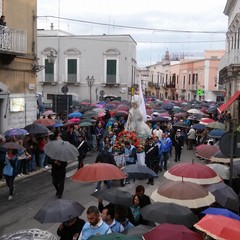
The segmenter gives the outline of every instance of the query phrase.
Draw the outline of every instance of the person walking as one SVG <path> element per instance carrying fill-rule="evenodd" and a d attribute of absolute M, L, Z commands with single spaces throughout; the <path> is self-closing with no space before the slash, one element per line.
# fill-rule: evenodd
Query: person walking
<path fill-rule="evenodd" d="M 89 152 L 89 147 L 86 141 L 85 140 L 85 136 L 81 134 L 79 134 L 78 139 L 76 142 L 76 146 L 78 150 L 79 154 L 78 159 L 78 169 L 79 169 L 84 166 L 83 160 L 86 158 L 87 154 L 88 150 Z"/>
<path fill-rule="evenodd" d="M 82 231 L 80 235 L 79 240 L 88 240 L 91 236 L 100 235 L 104 235 L 112 233 L 112 232 L 108 224 L 103 221 L 101 217 L 100 213 L 97 207 L 95 206 L 90 206 L 87 210 L 87 220 L 88 220 L 84 225 Z"/>
<path fill-rule="evenodd" d="M 9 189 L 9 195 L 8 200 L 12 200 L 13 199 L 14 189 L 14 180 L 16 175 L 17 167 L 17 160 L 18 162 L 17 153 L 18 153 L 17 150 L 12 149 L 8 149 L 7 152 L 5 160 L 5 165 L 3 169 L 3 174 L 6 181 L 6 183 Z"/>
<path fill-rule="evenodd" d="M 174 142 L 175 154 L 175 158 L 174 160 L 175 162 L 180 161 L 181 155 L 182 150 L 184 145 L 184 138 L 182 134 L 181 135 L 181 130 L 179 129 L 178 128 L 174 138 Z"/>
<path fill-rule="evenodd" d="M 187 144 L 188 142 L 188 148 L 186 149 L 190 150 L 193 150 L 193 146 L 195 142 L 196 138 L 196 132 L 195 130 L 192 126 L 191 124 L 191 127 L 187 134 L 187 140 L 188 138 Z"/>
<path fill-rule="evenodd" d="M 166 133 L 163 133 L 161 142 L 162 152 L 161 165 L 160 169 L 164 168 L 164 170 L 167 170 L 167 162 L 169 158 L 170 150 L 172 145 L 172 141 L 171 140 L 168 136 L 168 135 L 167 131 Z"/>
<path fill-rule="evenodd" d="M 56 195 L 59 199 L 62 198 L 62 194 L 63 194 L 65 180 L 66 172 L 67 162 L 63 162 L 58 160 L 52 160 L 52 168 L 51 172 L 52 178 L 52 182 L 56 190 Z"/>
<path fill-rule="evenodd" d="M 159 150 L 158 145 L 153 142 L 152 137 L 151 139 L 150 137 L 146 139 L 145 150 L 145 162 L 147 166 L 148 167 L 153 170 L 156 174 L 158 173 L 159 163 Z M 147 184 L 155 185 L 154 184 L 154 178 L 152 177 L 150 178 L 148 178 L 148 180 Z"/>

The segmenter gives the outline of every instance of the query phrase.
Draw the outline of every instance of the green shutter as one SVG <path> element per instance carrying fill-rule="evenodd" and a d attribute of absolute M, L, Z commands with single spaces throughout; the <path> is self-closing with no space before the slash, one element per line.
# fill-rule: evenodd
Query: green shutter
<path fill-rule="evenodd" d="M 49 63 L 47 59 L 45 59 L 45 73 L 48 74 L 54 74 L 54 64 L 53 63 Z"/>
<path fill-rule="evenodd" d="M 116 60 L 107 60 L 107 75 L 116 75 Z"/>
<path fill-rule="evenodd" d="M 68 59 L 68 74 L 77 74 L 77 59 Z"/>

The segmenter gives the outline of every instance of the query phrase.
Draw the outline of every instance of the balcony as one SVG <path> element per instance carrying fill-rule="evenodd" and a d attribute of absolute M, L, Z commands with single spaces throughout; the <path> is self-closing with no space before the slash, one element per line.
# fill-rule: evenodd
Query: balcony
<path fill-rule="evenodd" d="M 109 85 L 116 85 L 117 84 L 116 79 L 116 75 L 107 75 L 106 83 L 104 84 Z"/>
<path fill-rule="evenodd" d="M 67 83 L 73 84 L 76 84 L 77 82 L 77 74 L 68 74 L 67 78 L 68 76 Z"/>
<path fill-rule="evenodd" d="M 167 83 L 166 86 L 166 88 L 174 88 L 175 90 L 176 86 L 175 83 Z"/>
<path fill-rule="evenodd" d="M 160 84 L 156 83 L 154 83 L 153 86 L 156 90 L 159 90 L 160 88 Z"/>
<path fill-rule="evenodd" d="M 152 82 L 148 82 L 148 87 L 153 87 L 153 83 Z"/>
<path fill-rule="evenodd" d="M 225 53 L 221 60 L 219 64 L 219 70 L 221 70 L 228 66 L 233 65 L 240 65 L 240 50 L 238 49 L 233 49 L 230 51 Z"/>

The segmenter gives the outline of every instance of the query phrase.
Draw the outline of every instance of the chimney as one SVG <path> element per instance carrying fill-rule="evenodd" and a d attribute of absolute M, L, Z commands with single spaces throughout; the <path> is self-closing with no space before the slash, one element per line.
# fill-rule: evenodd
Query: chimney
<path fill-rule="evenodd" d="M 54 27 L 53 23 L 51 23 L 50 28 L 52 31 L 54 28 Z"/>

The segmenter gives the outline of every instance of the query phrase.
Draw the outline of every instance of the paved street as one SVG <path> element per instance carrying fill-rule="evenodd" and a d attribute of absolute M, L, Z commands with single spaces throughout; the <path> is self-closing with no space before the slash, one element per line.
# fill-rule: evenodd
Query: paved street
<path fill-rule="evenodd" d="M 44 230 L 48 230 L 53 233 L 55 233 L 59 224 L 41 224 L 32 218 L 40 208 L 47 202 L 56 199 L 55 190 L 51 182 L 51 178 L 50 169 L 46 170 L 43 170 L 30 177 L 18 177 L 15 182 L 16 189 L 14 198 L 12 201 L 8 201 L 8 189 L 0 180 L 0 214 L 1 218 L 0 225 L 0 235 L 16 231 L 22 229 L 35 228 L 39 228 Z M 77 166 L 77 162 L 71 162 L 67 168 L 67 176 L 65 184 L 65 188 L 63 198 L 75 200 L 79 202 L 87 208 L 89 205 L 97 205 L 97 199 L 89 195 L 95 191 L 95 183 L 86 183 L 74 182 L 69 178 L 76 170 Z M 129 191 L 130 193 L 134 193 L 135 187 L 139 184 L 145 185 L 146 190 L 146 194 L 150 195 L 164 180 L 163 171 L 155 181 L 155 185 L 151 186 L 146 184 L 147 180 L 136 180 L 134 183 L 132 182 L 124 187 L 121 187 L 119 181 L 114 181 L 114 187 L 118 187 L 123 190 Z M 193 159 L 198 162 L 200 161 L 195 156 L 192 150 L 187 150 L 184 147 L 181 161 L 185 161 L 189 162 Z M 97 153 L 90 153 L 85 162 L 90 163 L 94 162 Z M 169 167 L 175 164 L 172 156 L 169 162 Z M 82 218 L 86 217 L 84 211 Z"/>

